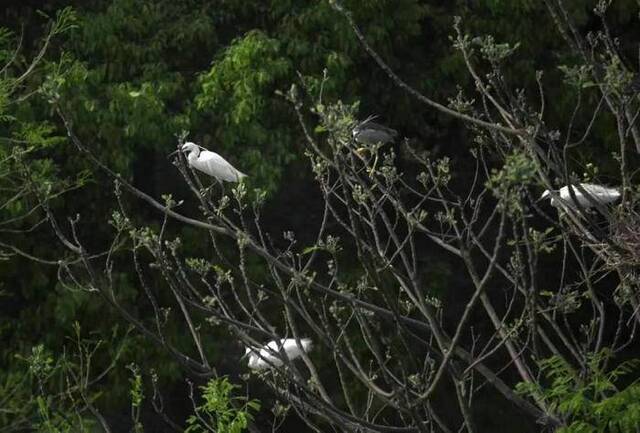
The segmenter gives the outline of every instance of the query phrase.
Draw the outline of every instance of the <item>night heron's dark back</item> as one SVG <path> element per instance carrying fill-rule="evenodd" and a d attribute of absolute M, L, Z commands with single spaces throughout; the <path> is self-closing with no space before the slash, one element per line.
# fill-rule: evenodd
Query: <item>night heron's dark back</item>
<path fill-rule="evenodd" d="M 393 129 L 372 121 L 365 121 L 358 125 L 353 130 L 353 136 L 356 142 L 364 144 L 372 144 L 393 142 L 399 133 Z"/>

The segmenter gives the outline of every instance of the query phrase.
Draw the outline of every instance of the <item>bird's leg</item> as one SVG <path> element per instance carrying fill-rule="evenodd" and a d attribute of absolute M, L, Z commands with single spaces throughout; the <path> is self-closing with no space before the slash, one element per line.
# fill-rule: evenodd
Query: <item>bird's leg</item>
<path fill-rule="evenodd" d="M 377 164 L 378 160 L 378 156 L 377 151 L 376 153 L 373 164 L 369 171 L 369 176 L 371 177 L 375 171 Z"/>
<path fill-rule="evenodd" d="M 213 201 L 213 183 L 206 188 L 207 199 L 210 201 Z"/>
<path fill-rule="evenodd" d="M 203 189 L 202 194 L 203 197 L 208 200 L 211 201 L 213 200 L 213 188 L 215 184 L 213 183 Z"/>

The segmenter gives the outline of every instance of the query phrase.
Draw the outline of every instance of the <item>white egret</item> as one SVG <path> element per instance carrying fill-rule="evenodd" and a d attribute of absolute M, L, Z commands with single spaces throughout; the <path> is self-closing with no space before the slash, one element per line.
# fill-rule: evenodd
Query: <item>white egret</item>
<path fill-rule="evenodd" d="M 603 204 L 603 205 L 612 203 L 619 199 L 621 194 L 618 189 L 595 184 L 581 183 L 580 186 L 586 193 L 585 195 L 577 186 L 572 185 L 571 188 L 575 195 L 575 201 L 572 197 L 568 186 L 565 186 L 556 191 L 561 200 L 559 200 L 555 197 L 551 196 L 551 192 L 547 190 L 544 191 L 540 199 L 551 198 L 551 205 L 555 207 L 562 208 L 568 206 L 576 208 L 575 203 L 584 209 L 588 209 L 597 206 L 594 202 Z"/>
<path fill-rule="evenodd" d="M 187 160 L 190 166 L 221 181 L 236 182 L 247 176 L 234 167 L 220 155 L 214 152 L 204 149 L 192 142 L 186 142 L 181 147 L 181 151 L 187 153 Z"/>
<path fill-rule="evenodd" d="M 246 347 L 245 356 L 249 356 L 248 365 L 249 368 L 255 370 L 261 370 L 273 367 L 279 367 L 284 364 L 283 353 L 289 361 L 301 356 L 303 352 L 309 352 L 312 348 L 312 343 L 311 339 L 307 338 L 300 339 L 300 347 L 294 338 L 289 338 L 278 341 L 275 340 L 271 341 L 261 348 Z"/>
<path fill-rule="evenodd" d="M 353 128 L 352 133 L 354 140 L 359 143 L 373 145 L 373 144 L 393 142 L 398 135 L 397 131 L 372 121 L 374 117 L 370 117 Z"/>

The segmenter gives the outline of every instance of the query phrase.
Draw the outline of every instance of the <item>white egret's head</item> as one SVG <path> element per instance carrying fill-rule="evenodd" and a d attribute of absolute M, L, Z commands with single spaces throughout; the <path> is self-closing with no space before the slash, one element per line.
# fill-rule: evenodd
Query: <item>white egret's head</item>
<path fill-rule="evenodd" d="M 182 152 L 192 152 L 194 151 L 199 153 L 200 149 L 198 145 L 192 142 L 187 142 L 183 144 L 181 148 Z"/>
<path fill-rule="evenodd" d="M 550 191 L 547 189 L 546 189 L 541 196 L 539 200 L 542 200 L 550 196 Z"/>
<path fill-rule="evenodd" d="M 246 348 L 245 346 L 245 351 L 244 355 L 240 358 L 242 359 L 246 358 L 254 352 L 254 348 L 247 346 Z"/>
<path fill-rule="evenodd" d="M 252 370 L 261 370 L 265 368 L 268 365 L 257 356 L 250 356 L 247 365 L 248 368 Z"/>

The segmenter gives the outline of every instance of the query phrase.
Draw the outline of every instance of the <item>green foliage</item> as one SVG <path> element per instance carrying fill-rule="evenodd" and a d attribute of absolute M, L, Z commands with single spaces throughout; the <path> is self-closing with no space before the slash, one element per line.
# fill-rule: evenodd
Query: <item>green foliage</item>
<path fill-rule="evenodd" d="M 284 78 L 290 75 L 292 68 L 291 61 L 281 54 L 279 42 L 260 31 L 252 31 L 234 41 L 219 57 L 208 72 L 200 76 L 199 81 L 201 91 L 196 98 L 196 107 L 200 112 L 217 113 L 214 117 L 219 117 L 220 129 L 217 135 L 221 146 L 230 154 L 239 154 L 241 160 L 246 161 L 249 170 L 267 190 L 273 190 L 285 166 L 294 157 L 290 150 L 290 140 L 280 129 L 275 126 L 273 117 L 269 114 L 277 110 L 278 101 L 273 98 L 274 91 L 284 83 Z M 264 156 L 276 163 L 270 167 L 264 164 Z"/>
<path fill-rule="evenodd" d="M 52 406 L 51 402 L 40 396 L 39 395 L 36 399 L 38 410 L 38 415 L 39 419 L 33 423 L 30 427 L 35 429 L 36 432 L 67 433 L 75 432 L 74 427 L 69 421 L 67 416 L 59 411 L 55 410 Z M 80 430 L 84 432 L 88 430 Z"/>
<path fill-rule="evenodd" d="M 95 377 L 101 376 L 103 386 L 106 375 L 119 361 L 128 338 L 128 333 L 114 333 L 112 340 L 108 340 L 109 346 L 104 341 L 81 336 L 80 325 L 76 323 L 74 333 L 66 341 L 59 356 L 42 344 L 34 346 L 26 356 L 15 354 L 9 374 L 0 377 L 0 431 L 31 431 L 65 433 L 93 431 L 96 421 L 89 406 L 93 406 L 103 393 L 93 386 L 96 382 Z M 100 360 L 106 356 L 111 364 L 105 368 L 101 366 Z"/>
<path fill-rule="evenodd" d="M 223 108 L 225 123 L 230 124 L 246 124 L 255 119 L 256 114 L 264 109 L 268 95 L 260 94 L 272 86 L 274 82 L 285 75 L 291 67 L 290 63 L 284 58 L 280 57 L 278 41 L 268 37 L 263 33 L 256 30 L 233 42 L 224 52 L 220 59 L 216 61 L 210 71 L 200 77 L 202 92 L 196 99 L 198 109 L 218 109 Z M 225 99 L 227 104 L 223 105 Z"/>
<path fill-rule="evenodd" d="M 477 42 L 480 48 L 480 51 L 484 57 L 493 65 L 497 66 L 502 62 L 513 54 L 517 50 L 521 43 L 516 43 L 512 46 L 507 43 L 496 43 L 493 36 L 488 35 L 483 37 L 477 38 Z"/>
<path fill-rule="evenodd" d="M 431 145 L 425 123 L 439 129 L 448 123 L 428 110 L 420 110 L 373 65 L 346 24 L 326 1 L 306 0 L 228 0 L 211 5 L 210 0 L 102 0 L 79 3 L 78 20 L 69 8 L 58 14 L 53 34 L 68 37 L 18 89 L 11 81 L 19 76 L 18 66 L 10 68 L 0 81 L 0 172 L 6 184 L 19 189 L 1 190 L 5 199 L 25 187 L 52 201 L 53 209 L 61 215 L 80 213 L 96 244 L 111 230 L 103 215 L 111 215 L 111 191 L 99 174 L 89 177 L 86 161 L 68 142 L 49 103 L 57 103 L 68 113 L 78 135 L 108 165 L 123 175 L 162 193 L 175 185 L 162 169 L 168 165 L 163 155 L 175 147 L 175 132 L 188 128 L 194 140 L 225 155 L 273 196 L 301 178 L 304 170 L 286 170 L 302 159 L 301 134 L 288 105 L 274 92 L 302 79 L 304 85 L 295 102 L 301 104 L 324 88 L 325 103 L 314 108 L 320 119 L 319 137 L 336 147 L 349 140 L 352 122 L 370 113 L 383 114 L 384 120 L 410 134 L 421 134 L 426 147 Z M 533 81 L 533 71 L 547 67 L 549 52 L 562 59 L 561 43 L 540 2 L 529 0 L 498 0 L 435 2 L 412 0 L 344 0 L 369 41 L 405 80 L 435 98 L 452 94 L 468 81 L 459 55 L 451 52 L 447 39 L 454 13 L 463 15 L 464 28 L 479 36 L 481 54 L 494 64 L 507 59 L 519 81 L 511 84 L 528 89 Z M 0 338 L 12 342 L 5 352 L 24 353 L 41 338 L 49 349 L 32 354 L 33 378 L 46 378 L 58 365 L 64 326 L 77 319 L 106 335 L 113 329 L 113 317 L 103 303 L 81 288 L 70 291 L 56 284 L 56 271 L 15 258 L 0 269 L 12 315 L 0 322 Z M 490 184 L 499 199 L 518 210 L 519 194 L 532 178 L 533 161 L 521 152 L 508 156 L 504 168 L 493 172 Z M 564 73 L 568 82 L 581 91 L 594 86 L 580 67 L 546 72 L 550 115 L 560 122 L 575 102 L 552 83 Z M 138 412 L 143 402 L 142 374 L 137 370 L 129 383 L 124 375 L 109 389 L 110 407 L 126 405 L 124 396 L 130 392 L 132 407 Z M 140 365 L 160 364 L 160 377 L 175 380 L 180 371 L 140 339 L 126 353 Z M 134 313 L 146 318 L 136 283 L 127 271 L 113 276 L 120 300 Z M 5 396 L 23 386 L 24 371 L 7 362 L 0 362 L 0 377 Z M 20 243 L 29 253 L 55 258 L 51 238 L 36 234 Z M 33 208 L 33 201 L 22 195 L 2 206 L 3 217 L 23 216 Z M 202 259 L 189 260 L 187 265 L 202 276 L 214 270 L 219 280 L 231 280 L 231 272 Z M 439 187 L 449 184 L 457 157 L 438 159 L 433 165 Z M 49 430 L 65 429 L 48 397 L 37 397 L 41 419 L 50 419 Z M 15 51 L 16 32 L 0 28 L 0 62 L 8 61 Z M 606 64 L 607 82 L 619 92 L 629 80 L 614 59 Z M 188 428 L 206 429 L 199 416 L 208 421 L 219 419 L 217 406 L 199 407 Z M 440 271 L 431 262 L 426 272 L 445 276 L 441 279 L 429 278 L 435 293 L 450 283 L 449 269 L 445 263 Z M 585 23 L 588 1 L 569 2 L 569 11 L 579 27 Z M 203 237 L 184 229 L 184 240 L 205 258 Z M 164 332 L 179 347 L 184 339 L 169 313 Z M 138 243 L 158 240 L 156 227 L 152 222 L 148 229 L 132 232 Z M 549 250 L 549 231 L 528 233 L 538 249 Z M 114 226 L 127 232 L 133 228 L 128 217 L 117 213 Z M 90 183 L 70 201 L 56 200 L 64 192 Z M 570 291 L 561 303 L 569 311 L 581 302 Z M 611 129 L 595 125 L 605 148 Z M 604 154 L 594 143 L 579 156 L 589 160 L 589 153 Z M 339 249 L 327 238 L 326 243 L 304 251 Z M 457 215 L 440 213 L 436 218 L 447 225 Z M 208 350 L 217 351 L 214 338 L 203 336 Z M 0 408 L 18 408 L 20 398 L 5 407 L 0 390 Z M 327 168 L 318 160 L 312 168 L 319 175 Z M 38 221 L 35 216 L 19 227 L 27 228 Z M 221 384 L 215 402 L 226 398 Z M 35 91 L 35 98 L 16 100 Z M 18 65 L 27 64 L 28 58 L 21 55 Z M 329 104 L 338 98 L 345 103 Z"/>
<path fill-rule="evenodd" d="M 56 90 L 57 100 L 69 114 L 80 137 L 96 144 L 96 152 L 110 167 L 126 176 L 130 176 L 133 162 L 144 152 L 163 152 L 175 143 L 175 132 L 190 128 L 188 110 L 192 97 L 190 74 L 184 72 L 188 52 L 195 56 L 195 48 L 211 51 L 216 39 L 211 14 L 202 13 L 200 2 L 194 1 L 160 3 L 143 0 L 118 0 L 95 9 L 86 9 L 80 18 L 81 28 L 68 42 L 68 55 L 60 60 L 58 68 L 52 65 L 49 86 Z M 204 60 L 201 55 L 196 61 Z"/>
<path fill-rule="evenodd" d="M 557 68 L 563 73 L 565 83 L 571 86 L 578 88 L 586 88 L 595 86 L 595 83 L 592 82 L 590 78 L 591 77 L 592 69 L 589 65 L 579 65 L 573 66 L 561 65 Z"/>
<path fill-rule="evenodd" d="M 11 342 L 0 349 L 0 383 L 12 384 L 20 388 L 36 376 L 25 373 L 20 364 L 11 355 L 28 351 L 31 347 L 42 348 L 41 343 L 53 349 L 48 338 L 59 341 L 65 333 L 55 335 L 50 322 L 37 309 L 43 299 L 55 295 L 54 285 L 50 284 L 46 290 L 41 290 L 48 279 L 47 270 L 20 260 L 12 249 L 3 247 L 5 243 L 17 245 L 21 251 L 29 251 L 33 256 L 46 258 L 56 247 L 34 235 L 43 214 L 35 198 L 53 203 L 66 191 L 76 188 L 86 183 L 87 173 L 81 170 L 63 172 L 53 155 L 66 145 L 66 137 L 61 135 L 48 109 L 43 109 L 41 90 L 46 78 L 52 47 L 76 28 L 77 19 L 74 9 L 63 8 L 44 21 L 40 15 L 30 30 L 42 36 L 27 44 L 8 29 L 0 29 L 0 55 L 3 59 L 0 82 L 0 220 L 5 230 L 2 236 L 3 246 L 0 250 L 0 256 L 13 258 L 0 264 L 0 281 L 12 281 L 5 289 L 3 303 L 7 307 L 0 316 L 0 340 Z M 51 358 L 43 358 L 41 349 L 34 349 L 32 364 L 41 374 L 46 366 L 53 368 L 52 359 L 60 359 L 60 354 L 54 351 Z M 39 403 L 43 416 L 55 417 L 54 412 L 46 411 L 45 399 Z M 29 305 L 35 309 L 22 316 L 24 311 L 22 305 Z M 25 389 L 12 389 L 13 395 L 20 395 Z M 22 232 L 31 233 L 33 237 L 19 236 Z M 37 377 L 46 382 L 46 375 Z M 12 409 L 21 409 L 18 402 Z M 33 341 L 35 335 L 42 341 Z M 43 360 L 43 364 L 38 364 L 36 360 Z M 12 381 L 21 378 L 19 384 Z"/>
<path fill-rule="evenodd" d="M 592 354 L 587 358 L 587 372 L 578 372 L 562 358 L 556 356 L 540 361 L 541 372 L 550 383 L 545 387 L 530 382 L 518 384 L 517 391 L 546 402 L 551 413 L 560 414 L 567 424 L 559 429 L 557 433 L 626 433 L 640 429 L 640 385 L 636 380 L 622 389 L 618 388 L 622 379 L 630 375 L 637 375 L 640 365 L 640 360 L 636 359 L 624 362 L 607 372 L 606 367 L 612 356 L 611 352 L 604 351 Z"/>
<path fill-rule="evenodd" d="M 212 379 L 204 386 L 200 388 L 202 392 L 201 396 L 203 401 L 200 405 L 195 407 L 195 413 L 187 419 L 187 427 L 184 433 L 203 433 L 207 432 L 224 433 L 240 433 L 246 430 L 249 424 L 253 419 L 253 413 L 259 411 L 260 405 L 258 401 L 231 395 L 240 386 L 231 384 L 226 376 L 221 378 Z"/>
<path fill-rule="evenodd" d="M 128 367 L 132 374 L 133 378 L 130 378 L 130 389 L 131 405 L 132 417 L 134 425 L 133 430 L 136 433 L 141 433 L 144 431 L 143 426 L 140 420 L 141 409 L 144 397 L 142 376 L 137 365 L 132 364 Z"/>
<path fill-rule="evenodd" d="M 506 157 L 503 167 L 499 170 L 493 169 L 486 185 L 500 201 L 501 206 L 505 206 L 508 211 L 512 213 L 523 213 L 521 195 L 525 188 L 531 184 L 536 179 L 537 167 L 536 161 L 527 152 L 521 151 L 516 151 Z"/>

